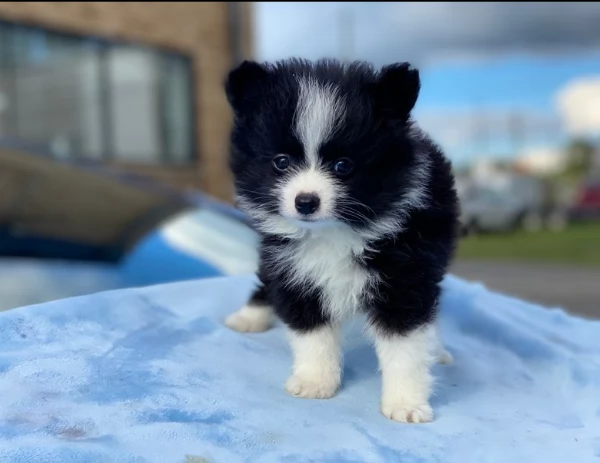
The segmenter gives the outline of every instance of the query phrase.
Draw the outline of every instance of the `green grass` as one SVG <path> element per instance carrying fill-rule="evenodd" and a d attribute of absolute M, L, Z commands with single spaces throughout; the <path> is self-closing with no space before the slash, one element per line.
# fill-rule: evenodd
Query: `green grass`
<path fill-rule="evenodd" d="M 457 258 L 471 259 L 516 260 L 534 262 L 561 263 L 590 266 L 600 266 L 600 223 L 589 223 L 587 224 L 575 224 L 562 231 L 517 232 L 504 234 L 495 234 L 472 236 L 462 238 L 458 248 Z"/>

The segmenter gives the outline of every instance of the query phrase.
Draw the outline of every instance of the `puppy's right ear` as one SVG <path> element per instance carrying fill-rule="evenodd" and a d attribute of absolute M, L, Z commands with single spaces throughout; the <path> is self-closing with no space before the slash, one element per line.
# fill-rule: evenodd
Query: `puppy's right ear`
<path fill-rule="evenodd" d="M 230 71 L 225 81 L 225 90 L 228 101 L 234 111 L 239 112 L 249 108 L 258 101 L 262 94 L 261 89 L 268 77 L 268 71 L 257 62 L 245 60 L 239 65 Z"/>

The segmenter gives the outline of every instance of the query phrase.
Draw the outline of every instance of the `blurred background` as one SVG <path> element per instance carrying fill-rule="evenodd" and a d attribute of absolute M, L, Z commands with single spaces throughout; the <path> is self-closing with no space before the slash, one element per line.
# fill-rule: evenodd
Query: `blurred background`
<path fill-rule="evenodd" d="M 231 117 L 221 85 L 228 69 L 243 59 L 273 60 L 286 57 L 364 59 L 377 65 L 408 60 L 421 69 L 422 91 L 413 116 L 444 149 L 453 162 L 462 206 L 463 233 L 452 272 L 500 291 L 550 307 L 560 307 L 587 317 L 600 317 L 600 27 L 600 3 L 550 2 L 411 3 L 407 2 L 153 2 L 0 2 L 0 310 L 111 289 L 255 271 L 257 236 L 233 205 L 233 189 L 227 165 L 228 137 Z"/>

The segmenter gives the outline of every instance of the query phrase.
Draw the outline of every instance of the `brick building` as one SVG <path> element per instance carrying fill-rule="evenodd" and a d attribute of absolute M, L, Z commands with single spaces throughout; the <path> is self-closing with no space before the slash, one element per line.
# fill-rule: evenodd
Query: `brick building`
<path fill-rule="evenodd" d="M 228 134 L 231 116 L 222 88 L 223 76 L 235 62 L 252 55 L 252 2 L 0 2 L 0 141 L 14 141 L 60 158 L 106 163 L 147 175 L 183 187 L 199 188 L 221 199 L 231 200 L 231 181 L 227 166 Z"/>

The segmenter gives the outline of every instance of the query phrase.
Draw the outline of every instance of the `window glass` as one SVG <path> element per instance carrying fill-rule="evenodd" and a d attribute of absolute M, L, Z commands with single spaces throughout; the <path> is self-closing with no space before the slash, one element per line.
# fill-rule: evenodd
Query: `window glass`
<path fill-rule="evenodd" d="M 48 153 L 58 158 L 70 159 L 113 160 L 129 163 L 190 163 L 194 158 L 191 68 L 189 60 L 182 56 L 148 48 L 76 37 L 4 22 L 0 22 L 0 139 L 17 140 L 22 144 Z"/>
<path fill-rule="evenodd" d="M 189 159 L 193 150 L 193 115 L 191 110 L 193 103 L 191 75 L 191 67 L 188 61 L 177 57 L 166 57 L 164 61 L 164 91 L 163 95 L 164 105 L 164 120 L 166 143 L 166 150 L 168 154 L 168 158 L 174 162 L 184 162 Z"/>

